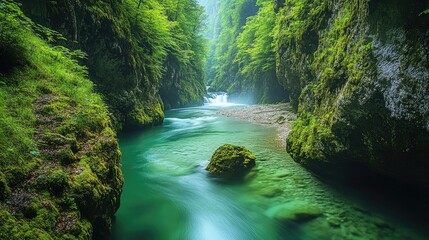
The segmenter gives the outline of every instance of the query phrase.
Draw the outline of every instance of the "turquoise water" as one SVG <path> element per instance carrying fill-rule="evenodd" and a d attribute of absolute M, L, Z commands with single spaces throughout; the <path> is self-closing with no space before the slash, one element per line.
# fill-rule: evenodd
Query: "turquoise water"
<path fill-rule="evenodd" d="M 117 212 L 112 235 L 112 239 L 238 239 L 426 239 L 403 219 L 379 206 L 370 206 L 350 197 L 348 193 L 335 190 L 319 180 L 292 160 L 289 156 L 274 140 L 276 133 L 274 129 L 220 116 L 215 114 L 220 107 L 209 106 L 167 111 L 164 125 L 140 132 L 120 136 L 120 143 L 122 151 L 122 164 L 125 181 L 120 208 Z M 243 145 L 250 149 L 257 157 L 257 166 L 242 182 L 228 183 L 209 175 L 204 169 L 215 149 L 225 143 Z M 322 214 L 309 219 L 280 219 L 279 213 L 288 216 L 293 213 L 309 211 L 307 209 L 318 209 Z"/>

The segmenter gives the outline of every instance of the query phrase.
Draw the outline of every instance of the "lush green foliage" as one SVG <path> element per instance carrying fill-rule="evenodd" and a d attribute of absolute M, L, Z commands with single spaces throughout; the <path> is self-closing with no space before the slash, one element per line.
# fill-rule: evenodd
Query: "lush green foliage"
<path fill-rule="evenodd" d="M 124 34 L 130 36 L 132 46 L 131 59 L 133 63 L 133 68 L 139 72 L 137 85 L 137 89 L 131 90 L 133 93 L 140 92 L 137 97 L 135 106 L 130 109 L 129 119 L 135 119 L 127 122 L 128 128 L 132 125 L 149 125 L 159 122 L 162 118 L 163 114 L 160 108 L 158 92 L 160 90 L 162 102 L 166 108 L 182 106 L 201 103 L 205 90 L 203 68 L 204 70 L 205 44 L 200 34 L 203 10 L 195 0 L 167 1 L 160 1 L 156 0 L 146 1 L 127 0 L 123 5 L 118 6 L 117 13 L 121 8 L 123 21 L 116 24 L 122 29 L 130 29 Z M 103 91 L 113 98 L 117 98 L 117 91 L 110 87 Z M 123 109 L 123 105 L 116 108 Z M 130 23 L 129 28 L 126 23 Z"/>
<path fill-rule="evenodd" d="M 64 43 L 74 49 L 81 49 L 86 52 L 88 56 L 87 60 L 83 61 L 88 67 L 90 79 L 95 83 L 95 89 L 103 94 L 104 98 L 113 114 L 113 119 L 119 129 L 124 123 L 126 127 L 140 127 L 161 123 L 163 119 L 163 103 L 168 107 L 202 103 L 203 96 L 205 92 L 204 73 L 205 44 L 200 34 L 203 11 L 195 0 L 151 0 L 147 1 L 131 0 L 105 2 L 101 1 L 88 1 L 84 3 L 77 1 L 52 1 L 42 0 L 37 2 L 25 0 L 21 0 L 24 4 L 24 9 L 42 24 L 61 32 L 70 40 Z"/>
<path fill-rule="evenodd" d="M 255 102 L 264 103 L 275 102 L 287 99 L 287 95 L 278 83 L 275 71 L 275 60 L 274 32 L 277 15 L 275 11 L 273 0 L 260 0 L 255 3 L 254 1 L 237 1 L 231 2 L 225 1 L 221 1 L 221 8 L 220 13 L 222 18 L 221 25 L 221 31 L 217 42 L 213 70 L 216 74 L 211 84 L 212 90 L 221 90 L 226 91 L 234 97 L 250 102 Z"/>
<path fill-rule="evenodd" d="M 238 70 L 238 64 L 234 61 L 237 54 L 237 45 L 236 40 L 240 32 L 242 32 L 242 28 L 246 22 L 247 17 L 254 15 L 258 9 L 255 5 L 256 1 L 241 0 L 237 1 L 227 0 L 221 0 L 219 12 L 220 14 L 220 28 L 221 30 L 217 39 L 216 40 L 216 46 L 213 65 L 211 67 L 216 74 L 212 74 L 213 79 L 207 79 L 213 91 L 220 90 L 226 91 L 233 82 Z"/>
<path fill-rule="evenodd" d="M 184 106 L 198 104 L 202 104 L 202 97 L 205 93 L 204 69 L 206 50 L 206 46 L 205 39 L 201 36 L 204 18 L 204 9 L 198 4 L 196 0 L 182 0 L 180 1 L 166 1 L 162 2 L 166 5 L 166 13 L 172 25 L 170 32 L 171 43 L 167 47 L 168 55 L 165 61 L 165 72 L 161 89 L 161 95 L 165 108 Z"/>
<path fill-rule="evenodd" d="M 219 14 L 220 2 L 212 0 L 199 0 L 200 4 L 204 7 L 207 16 L 205 20 L 206 26 L 205 30 L 203 31 L 203 35 L 208 41 L 208 45 L 209 47 L 206 61 L 205 72 L 205 76 L 206 80 L 210 81 L 210 79 L 214 79 L 215 71 L 212 67 L 214 63 L 214 58 L 216 46 L 220 28 Z"/>
<path fill-rule="evenodd" d="M 270 103 L 288 99 L 287 95 L 278 83 L 276 75 L 276 65 L 274 39 L 274 33 L 277 15 L 274 11 L 274 5 L 272 0 L 258 0 L 257 5 L 261 7 L 256 15 L 248 18 L 242 32 L 238 37 L 237 42 L 238 51 L 235 60 L 238 63 L 239 69 L 236 79 L 230 89 L 235 89 L 231 91 L 240 91 L 241 95 L 250 94 L 254 100 L 260 103 Z"/>
<path fill-rule="evenodd" d="M 24 16 L 14 1 L 2 0 L 0 4 L 0 60 L 10 63 L 1 67 L 0 76 L 0 239 L 91 239 L 94 230 L 95 236 L 102 236 L 110 231 L 112 217 L 118 206 L 121 188 L 123 181 L 119 162 L 120 154 L 107 109 L 99 95 L 93 92 L 93 83 L 88 80 L 86 67 L 79 66 L 77 56 L 82 56 L 82 52 L 74 52 L 63 47 L 49 45 L 35 31 L 44 36 L 52 36 L 55 32 L 37 26 Z M 82 191 L 86 179 L 93 179 L 91 187 L 91 192 Z M 86 204 L 91 204 L 91 212 L 86 208 Z M 97 195 L 92 193 L 97 190 Z M 98 197 L 97 201 L 91 200 Z"/>

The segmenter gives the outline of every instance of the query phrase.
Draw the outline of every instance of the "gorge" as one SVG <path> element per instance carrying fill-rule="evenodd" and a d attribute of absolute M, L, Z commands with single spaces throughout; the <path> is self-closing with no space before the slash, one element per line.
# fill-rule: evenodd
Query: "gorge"
<path fill-rule="evenodd" d="M 0 0 L 0 239 L 426 239 L 429 235 L 428 207 L 429 139 L 429 1 L 411 0 L 143 0 Z M 209 175 L 204 169 L 213 152 L 222 144 L 244 145 L 256 156 L 256 167 L 239 182 L 228 182 Z M 281 114 L 295 117 L 288 119 L 274 119 L 275 124 L 287 124 L 286 148 L 276 143 L 276 129 L 218 115 L 218 110 L 241 111 L 247 104 L 259 104 L 261 114 L 271 114 L 264 104 L 278 104 L 286 106 Z M 257 118 L 258 112 L 243 118 Z"/>

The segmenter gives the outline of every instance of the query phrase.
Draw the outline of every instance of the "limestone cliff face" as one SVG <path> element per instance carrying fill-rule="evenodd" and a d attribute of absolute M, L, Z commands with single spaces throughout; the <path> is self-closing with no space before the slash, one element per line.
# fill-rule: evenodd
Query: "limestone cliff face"
<path fill-rule="evenodd" d="M 292 104 L 298 112 L 298 118 L 287 141 L 287 149 L 294 159 L 315 169 L 343 166 L 364 166 L 381 173 L 406 181 L 422 183 L 428 183 L 429 155 L 425 149 L 429 146 L 429 16 L 421 13 L 428 7 L 426 2 L 417 0 L 375 1 L 317 1 L 296 0 L 288 2 L 280 9 L 279 30 L 277 38 L 277 69 L 278 77 L 290 93 Z"/>

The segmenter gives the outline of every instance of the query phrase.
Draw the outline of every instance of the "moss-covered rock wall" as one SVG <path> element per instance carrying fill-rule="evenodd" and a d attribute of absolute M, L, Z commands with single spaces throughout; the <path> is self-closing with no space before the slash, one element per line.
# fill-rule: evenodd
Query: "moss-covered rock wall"
<path fill-rule="evenodd" d="M 380 0 L 326 1 L 288 0 L 280 9 L 279 28 L 276 38 L 277 72 L 278 78 L 289 91 L 292 104 L 298 112 L 298 118 L 287 141 L 287 150 L 296 161 L 325 173 L 331 168 L 333 174 L 338 174 L 338 167 L 353 168 L 357 166 L 368 167 L 375 171 L 407 182 L 428 183 L 429 157 L 426 149 L 429 145 L 429 15 L 421 14 L 429 5 L 423 1 L 408 1 L 402 0 L 388 1 Z"/>
<path fill-rule="evenodd" d="M 138 24 L 130 16 L 137 18 L 137 12 L 131 10 L 133 6 L 126 7 L 124 2 L 118 1 L 105 2 L 101 1 L 48 1 L 44 0 L 34 1 L 22 0 L 23 8 L 28 15 L 38 23 L 60 32 L 69 40 L 61 43 L 73 49 L 80 49 L 88 55 L 83 63 L 88 66 L 91 80 L 95 83 L 96 90 L 103 94 L 105 100 L 108 104 L 117 128 L 122 127 L 125 122 L 128 127 L 161 123 L 163 118 L 162 104 L 156 90 L 160 75 L 158 68 L 145 66 L 157 49 L 152 47 L 143 36 L 140 42 L 136 40 L 144 33 Z M 140 52 L 138 48 L 145 48 Z"/>
<path fill-rule="evenodd" d="M 20 0 L 23 4 L 23 9 L 34 21 L 62 33 L 68 40 L 59 42 L 72 49 L 80 49 L 86 53 L 88 57 L 81 62 L 88 66 L 90 78 L 95 84 L 95 89 L 102 94 L 112 114 L 112 118 L 117 129 L 126 128 L 144 127 L 162 123 L 164 116 L 163 107 L 178 107 L 195 104 L 202 104 L 205 89 L 203 69 L 204 51 L 204 44 L 198 32 L 200 22 L 190 18 L 202 17 L 203 10 L 197 8 L 197 3 L 193 0 L 183 1 L 179 4 L 173 4 L 174 1 L 135 1 L 131 0 L 119 1 L 96 1 L 92 0 L 80 1 L 73 0 L 57 1 L 40 0 L 36 1 Z M 181 37 L 182 32 L 194 42 Z M 180 12 L 189 13 L 180 19 Z M 171 77 L 171 71 L 180 77 Z"/>
<path fill-rule="evenodd" d="M 175 44 L 167 48 L 168 54 L 164 62 L 164 72 L 161 84 L 160 93 L 165 109 L 198 105 L 203 105 L 203 97 L 206 93 L 206 89 L 204 67 L 206 56 L 206 42 L 201 33 L 204 27 L 203 23 L 205 16 L 203 7 L 197 4 L 196 0 L 188 0 L 176 7 L 173 0 L 173 7 L 168 7 L 166 13 L 169 19 L 176 23 L 171 30 L 171 38 L 175 40 Z"/>
<path fill-rule="evenodd" d="M 57 35 L 53 31 L 36 25 L 22 13 L 15 1 L 1 0 L 0 5 L 0 61 L 7 63 L 0 68 L 0 239 L 82 239 L 103 238 L 110 232 L 114 213 L 118 209 L 123 180 L 120 164 L 120 151 L 107 108 L 100 95 L 93 92 L 93 83 L 87 78 L 87 69 L 77 63 L 82 56 L 82 51 L 71 51 L 64 47 L 47 44 L 50 36 Z"/>

